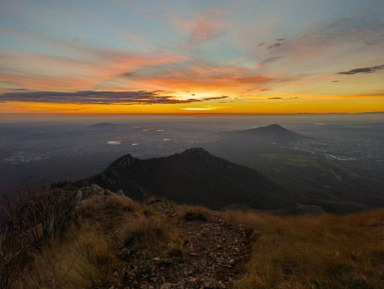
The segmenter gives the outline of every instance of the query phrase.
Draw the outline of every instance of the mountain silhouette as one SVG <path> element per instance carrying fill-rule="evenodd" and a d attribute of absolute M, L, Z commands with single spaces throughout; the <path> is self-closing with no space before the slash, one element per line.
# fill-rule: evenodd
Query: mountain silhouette
<path fill-rule="evenodd" d="M 249 129 L 224 132 L 220 134 L 220 138 L 224 140 L 234 138 L 238 139 L 239 138 L 247 138 L 248 141 L 267 142 L 282 142 L 295 141 L 300 140 L 306 138 L 301 135 L 287 129 L 277 124 L 273 124 L 268 126 Z"/>
<path fill-rule="evenodd" d="M 109 129 L 119 127 L 121 126 L 118 124 L 116 124 L 108 122 L 101 122 L 103 123 L 99 123 L 93 124 L 87 127 L 90 129 Z"/>
<path fill-rule="evenodd" d="M 216 209 L 237 205 L 260 209 L 276 209 L 290 205 L 292 201 L 292 195 L 284 190 L 255 170 L 235 164 L 213 155 L 201 148 L 194 148 L 166 157 L 141 160 L 133 157 L 129 154 L 121 157 L 115 161 L 103 172 L 88 179 L 77 182 L 78 187 L 95 183 L 102 187 L 115 191 L 121 189 L 130 197 L 138 200 L 142 200 L 151 196 L 165 197 L 178 203 L 201 205 Z"/>

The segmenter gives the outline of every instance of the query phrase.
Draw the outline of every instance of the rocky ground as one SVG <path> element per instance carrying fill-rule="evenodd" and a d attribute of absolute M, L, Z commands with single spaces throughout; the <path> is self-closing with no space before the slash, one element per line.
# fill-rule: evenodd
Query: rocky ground
<path fill-rule="evenodd" d="M 236 281 L 244 276 L 245 267 L 250 257 L 251 243 L 246 233 L 240 224 L 228 220 L 223 213 L 207 210 L 200 210 L 193 207 L 182 208 L 174 203 L 163 199 L 146 200 L 143 204 L 154 210 L 158 216 L 165 217 L 165 224 L 174 230 L 178 232 L 178 240 L 182 240 L 181 248 L 165 255 L 154 253 L 144 249 L 134 250 L 128 246 L 117 248 L 116 256 L 124 263 L 118 275 L 123 276 L 123 286 L 117 288 L 162 289 L 227 288 L 233 288 Z M 109 232 L 117 230 L 122 223 L 121 215 L 116 213 L 112 210 L 105 210 L 94 220 L 101 225 L 102 231 Z M 82 187 L 77 194 L 80 206 L 81 200 L 92 195 L 99 195 L 110 196 L 115 194 L 92 183 L 91 187 Z M 126 199 L 132 201 L 120 191 L 116 193 Z M 118 289 L 113 285 L 110 289 Z M 182 215 L 179 210 L 183 211 Z"/>
<path fill-rule="evenodd" d="M 184 241 L 182 255 L 176 252 L 173 256 L 146 258 L 146 252 L 140 251 L 132 254 L 128 248 L 122 248 L 119 254 L 121 258 L 126 260 L 128 265 L 124 276 L 126 288 L 158 288 L 162 289 L 177 288 L 233 288 L 235 281 L 243 276 L 250 252 L 250 243 L 244 231 L 239 224 L 227 222 L 221 213 L 209 212 L 205 215 L 195 214 L 185 215 L 184 220 L 176 219 L 172 207 L 163 208 L 161 201 L 157 200 L 151 205 L 165 214 L 170 222 L 177 227 Z"/>

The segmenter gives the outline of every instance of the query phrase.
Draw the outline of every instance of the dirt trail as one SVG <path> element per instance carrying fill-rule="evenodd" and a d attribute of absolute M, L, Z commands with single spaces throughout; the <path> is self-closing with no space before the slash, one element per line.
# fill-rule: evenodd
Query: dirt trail
<path fill-rule="evenodd" d="M 250 250 L 250 243 L 244 231 L 239 224 L 233 223 L 228 223 L 220 213 L 210 213 L 207 221 L 177 221 L 170 219 L 179 228 L 184 240 L 187 240 L 184 245 L 184 252 L 182 256 L 173 256 L 165 258 L 156 258 L 144 260 L 138 256 L 132 256 L 130 262 L 131 266 L 127 272 L 125 280 L 126 288 L 149 288 L 153 289 L 188 288 L 233 288 L 234 281 L 242 277 L 245 271 L 245 266 L 249 258 Z"/>

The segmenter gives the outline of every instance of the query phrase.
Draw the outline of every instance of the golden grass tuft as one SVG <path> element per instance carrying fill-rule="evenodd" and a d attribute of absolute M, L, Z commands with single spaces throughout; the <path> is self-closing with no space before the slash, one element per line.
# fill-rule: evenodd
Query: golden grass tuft
<path fill-rule="evenodd" d="M 16 288 L 23 288 L 27 289 L 38 288 L 61 288 L 65 289 L 78 288 L 91 288 L 107 286 L 118 282 L 114 273 L 116 267 L 117 261 L 112 249 L 110 240 L 103 234 L 95 230 L 94 226 L 86 221 L 80 228 L 73 228 L 65 234 L 65 241 L 53 240 L 49 247 L 45 248 L 41 254 L 37 253 L 32 254 L 32 261 L 29 265 L 16 284 Z"/>
<path fill-rule="evenodd" d="M 209 221 L 210 217 L 210 211 L 207 209 L 203 207 L 194 206 L 190 206 L 182 205 L 184 206 L 179 206 L 177 209 L 177 213 L 180 219 L 184 221 L 196 221 L 205 222 Z"/>
<path fill-rule="evenodd" d="M 123 246 L 133 252 L 139 251 L 146 252 L 148 257 L 182 257 L 183 253 L 182 238 L 179 231 L 175 226 L 171 226 L 164 215 L 157 214 L 148 216 L 144 215 L 140 215 L 133 218 L 128 221 L 125 226 L 121 227 L 120 233 L 118 234 Z"/>
<path fill-rule="evenodd" d="M 170 238 L 171 230 L 168 225 L 162 217 L 158 216 L 150 216 L 148 217 L 144 216 L 140 216 L 136 218 L 131 220 L 123 230 L 126 236 L 124 242 L 126 246 L 135 245 L 141 247 L 145 247 L 152 246 L 160 242 L 164 242 Z"/>
<path fill-rule="evenodd" d="M 83 201 L 82 207 L 77 208 L 70 228 L 60 238 L 53 238 L 41 252 L 31 252 L 31 262 L 18 279 L 15 288 L 30 289 L 43 288 L 58 288 L 62 289 L 81 288 L 107 288 L 120 285 L 123 274 L 122 269 L 124 265 L 115 253 L 123 246 L 124 239 L 119 235 L 123 231 L 141 231 L 145 233 L 140 241 L 144 245 L 150 248 L 154 244 L 158 244 L 157 248 L 161 247 L 162 242 L 167 242 L 171 232 L 161 218 L 147 218 L 144 213 L 148 208 L 144 208 L 139 204 L 126 199 L 118 195 L 92 196 Z"/>
<path fill-rule="evenodd" d="M 91 218 L 96 216 L 101 213 L 110 212 L 115 212 L 116 214 L 120 214 L 126 212 L 132 212 L 136 211 L 140 209 L 140 205 L 136 202 L 127 199 L 118 195 L 115 194 L 107 196 L 94 195 L 82 201 L 82 205 L 79 210 L 83 217 Z"/>

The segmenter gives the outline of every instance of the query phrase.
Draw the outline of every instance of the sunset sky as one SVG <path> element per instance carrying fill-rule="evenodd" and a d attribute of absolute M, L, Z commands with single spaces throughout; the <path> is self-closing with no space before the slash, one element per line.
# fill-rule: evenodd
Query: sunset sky
<path fill-rule="evenodd" d="M 0 114 L 9 113 L 304 113 L 384 111 L 384 0 L 329 0 L 181 1 L 125 1 L 121 0 L 63 1 L 29 1 L 9 0 L 0 2 Z"/>

